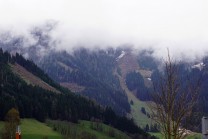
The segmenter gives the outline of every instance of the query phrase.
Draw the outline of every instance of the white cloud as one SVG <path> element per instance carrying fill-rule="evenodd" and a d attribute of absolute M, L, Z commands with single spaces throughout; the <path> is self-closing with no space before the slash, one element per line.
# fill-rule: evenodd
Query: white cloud
<path fill-rule="evenodd" d="M 103 47 L 112 46 L 116 46 L 124 44 L 133 44 L 136 48 L 141 47 L 150 47 L 157 48 L 157 53 L 154 55 L 162 55 L 168 46 L 174 55 L 183 53 L 181 57 L 196 57 L 206 54 L 208 42 L 208 0 L 0 0 L 0 30 L 6 30 L 8 29 L 19 34 L 26 34 L 30 27 L 40 24 L 48 20 L 53 20 L 58 21 L 58 25 L 51 35 L 55 39 L 59 40 L 59 48 L 66 49 L 70 49 L 75 46 L 80 45 L 88 47 L 97 46 Z M 185 56 L 183 52 L 188 52 Z"/>

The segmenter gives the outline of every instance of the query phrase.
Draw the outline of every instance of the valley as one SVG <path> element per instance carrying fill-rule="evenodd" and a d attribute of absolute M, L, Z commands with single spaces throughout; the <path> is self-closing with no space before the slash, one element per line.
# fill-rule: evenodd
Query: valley
<path fill-rule="evenodd" d="M 150 56 L 148 51 L 140 52 L 140 55 L 135 54 L 131 48 L 120 48 L 115 50 L 110 48 L 105 51 L 101 49 L 96 51 L 90 51 L 87 49 L 81 48 L 83 49 L 78 49 L 71 54 L 64 51 L 58 53 L 54 51 L 49 55 L 47 55 L 35 61 L 37 66 L 32 63 L 34 62 L 25 61 L 21 55 L 17 54 L 16 57 L 16 63 L 8 64 L 15 75 L 19 77 L 30 86 L 39 87 L 50 92 L 55 92 L 55 94 L 62 94 L 61 97 L 64 97 L 64 93 L 73 92 L 75 96 L 78 95 L 84 96 L 84 98 L 95 103 L 94 105 L 100 104 L 101 106 L 98 111 L 111 107 L 113 111 L 115 111 L 116 115 L 122 116 L 126 116 L 134 121 L 139 128 L 149 131 L 158 131 L 159 128 L 151 118 L 151 114 L 148 105 L 151 100 L 149 93 L 153 93 L 153 83 L 158 79 L 157 75 L 158 71 L 157 66 L 157 62 Z M 59 116 L 64 119 L 69 119 L 72 121 L 87 118 L 80 113 L 88 113 L 84 110 L 78 111 L 74 108 L 70 108 L 70 110 L 66 111 L 64 116 L 57 115 L 58 113 L 58 107 L 60 107 L 59 100 L 55 99 L 53 109 L 57 114 L 50 114 L 52 118 L 56 118 Z M 102 112 L 94 115 L 91 111 L 87 117 L 88 121 L 93 115 L 101 118 Z M 31 53 L 27 51 L 30 58 L 37 57 L 36 53 Z M 186 72 L 186 68 L 182 67 L 179 74 L 182 74 Z M 193 72 L 197 72 L 198 68 L 192 68 Z M 74 102 L 68 101 L 73 106 L 77 105 Z M 206 69 L 206 61 L 204 61 L 203 68 Z M 43 119 L 47 114 L 42 117 L 35 116 L 37 118 Z M 70 114 L 72 110 L 77 115 Z M 104 122 L 108 121 L 107 115 Z M 40 112 L 44 111 L 40 107 Z M 198 127 L 193 127 L 194 131 Z M 70 104 L 65 104 L 69 107 Z M 63 101 L 66 103 L 67 99 Z M 49 100 L 46 102 L 50 104 Z"/>

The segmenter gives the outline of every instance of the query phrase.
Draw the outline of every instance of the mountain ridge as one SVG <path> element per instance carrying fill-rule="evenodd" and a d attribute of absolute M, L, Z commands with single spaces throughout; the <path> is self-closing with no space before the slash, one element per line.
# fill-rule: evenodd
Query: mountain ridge
<path fill-rule="evenodd" d="M 158 81 L 158 76 L 162 76 L 162 60 L 155 59 L 152 55 L 155 51 L 151 50 L 142 50 L 137 53 L 133 48 L 124 46 L 115 48 L 110 47 L 106 49 L 101 49 L 91 50 L 81 47 L 76 49 L 72 52 L 68 52 L 64 50 L 57 50 L 53 48 L 45 41 L 42 43 L 45 37 L 41 36 L 41 31 L 38 33 L 33 33 L 34 36 L 38 35 L 40 42 L 32 46 L 25 47 L 21 46 L 21 41 L 17 41 L 18 39 L 6 43 L 0 42 L 3 49 L 14 52 L 19 52 L 23 55 L 32 60 L 46 73 L 54 80 L 59 83 L 67 85 L 70 89 L 74 88 L 75 92 L 78 90 L 79 94 L 86 96 L 95 100 L 103 106 L 110 106 L 115 110 L 117 114 L 124 115 L 128 115 L 131 111 L 131 106 L 127 95 L 122 87 L 118 77 L 115 75 L 115 71 L 120 75 L 124 74 L 123 79 L 131 93 L 139 99 L 145 101 L 152 100 L 147 94 L 155 91 L 153 90 L 154 82 Z M 201 71 L 197 68 L 191 68 L 191 66 L 196 65 L 197 61 L 189 62 L 183 61 L 177 63 L 181 66 L 179 70 L 181 76 L 188 74 L 192 77 L 194 77 L 193 73 L 207 71 L 207 57 L 201 60 L 205 65 Z M 208 106 L 206 102 L 207 98 L 206 90 L 208 87 L 204 84 L 200 93 L 201 105 L 202 112 L 207 113 Z M 39 52 L 45 52 L 40 54 Z"/>

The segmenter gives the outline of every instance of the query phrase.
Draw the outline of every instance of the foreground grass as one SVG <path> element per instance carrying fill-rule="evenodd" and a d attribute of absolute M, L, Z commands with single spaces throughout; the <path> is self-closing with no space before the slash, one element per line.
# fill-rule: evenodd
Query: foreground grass
<path fill-rule="evenodd" d="M 188 136 L 186 139 L 202 139 L 202 134 L 198 133 L 194 133 L 194 134 Z"/>
<path fill-rule="evenodd" d="M 94 123 L 87 121 L 81 121 L 80 124 L 81 122 L 80 126 L 83 127 L 84 127 L 85 130 L 91 133 L 96 135 L 98 138 L 99 139 L 112 139 L 116 138 L 123 139 L 129 139 L 131 138 L 127 136 L 127 135 L 120 131 L 114 128 L 107 125 L 101 123 L 102 128 L 103 126 L 103 131 L 98 131 L 91 128 L 91 125 Z M 115 137 L 110 137 L 109 135 L 109 131 L 113 131 L 115 135 L 113 136 Z"/>
<path fill-rule="evenodd" d="M 4 122 L 0 121 L 0 129 L 2 129 L 4 125 Z"/>
<path fill-rule="evenodd" d="M 194 133 L 185 138 L 186 139 L 201 139 L 202 137 L 200 133 Z M 155 136 L 159 139 L 163 139 L 163 135 L 161 133 L 157 132 L 158 133 L 149 132 L 150 134 Z"/>
<path fill-rule="evenodd" d="M 25 119 L 21 120 L 22 137 L 24 139 L 41 139 L 45 137 L 47 137 L 49 139 L 62 139 L 62 137 L 59 133 L 54 131 L 44 123 L 38 122 L 37 120 L 31 119 Z"/>
<path fill-rule="evenodd" d="M 77 124 L 72 123 L 68 122 L 59 121 L 55 121 L 55 122 L 62 123 L 58 126 L 62 126 L 65 128 L 69 128 L 70 126 L 70 130 L 72 134 L 72 136 L 68 137 L 65 136 L 68 139 L 83 139 L 80 137 L 83 137 L 83 133 L 85 134 L 93 136 L 91 137 L 97 137 L 94 139 L 129 139 L 131 138 L 124 133 L 114 128 L 104 124 L 100 123 L 99 124 L 100 127 L 102 127 L 102 130 L 96 129 L 92 129 L 92 125 L 95 125 L 95 122 L 85 121 L 81 121 Z M 22 139 L 46 139 L 62 139 L 65 137 L 60 132 L 56 131 L 55 131 L 53 126 L 49 124 L 42 123 L 36 120 L 32 119 L 22 119 L 21 121 L 21 125 Z M 0 139 L 1 137 L 1 132 L 4 125 L 4 122 L 0 121 Z"/>
<path fill-rule="evenodd" d="M 158 138 L 159 139 L 163 139 L 163 135 L 159 132 L 149 132 L 149 134 L 154 136 Z"/>
<path fill-rule="evenodd" d="M 98 123 L 87 121 L 79 121 L 79 124 L 70 123 L 70 122 L 61 121 L 47 120 L 48 125 L 58 132 L 60 133 L 67 138 L 70 139 L 90 138 L 95 139 L 131 139 L 127 135 L 120 131 L 107 125 L 100 123 L 96 124 Z M 100 128 L 97 128 L 98 127 Z"/>
<path fill-rule="evenodd" d="M 37 120 L 31 119 L 22 119 L 21 121 L 21 125 L 22 139 L 41 139 L 45 138 L 50 139 L 62 139 L 61 133 L 60 135 L 59 133 L 54 131 L 44 123 L 38 122 Z M 2 126 L 3 128 L 4 123 L 2 122 L 0 122 L 0 130 L 1 128 Z"/>
<path fill-rule="evenodd" d="M 1 139 L 2 127 L 3 129 L 4 124 L 1 120 L 0 123 L 0 139 Z"/>

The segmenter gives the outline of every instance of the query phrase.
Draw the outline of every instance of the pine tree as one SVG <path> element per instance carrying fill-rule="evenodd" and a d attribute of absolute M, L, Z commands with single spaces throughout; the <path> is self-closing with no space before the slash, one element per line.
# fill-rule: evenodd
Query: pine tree
<path fill-rule="evenodd" d="M 150 129 L 148 124 L 146 124 L 145 131 L 148 132 L 149 132 Z"/>

